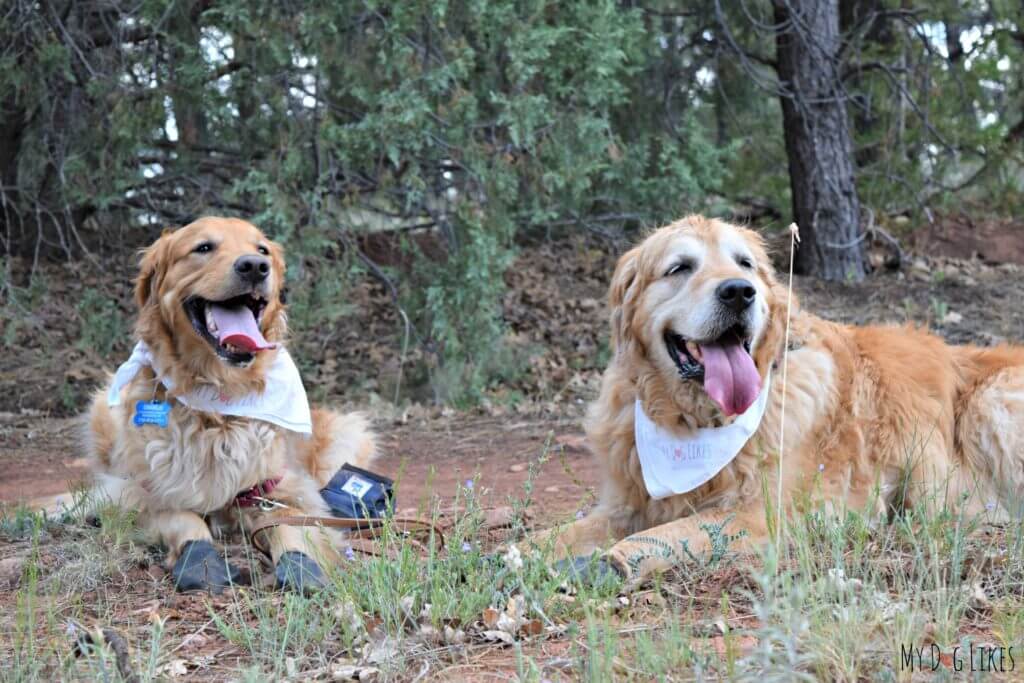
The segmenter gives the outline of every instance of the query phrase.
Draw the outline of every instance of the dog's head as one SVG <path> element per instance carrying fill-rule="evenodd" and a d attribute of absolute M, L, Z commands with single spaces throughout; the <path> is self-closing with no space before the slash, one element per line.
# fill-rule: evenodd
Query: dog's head
<path fill-rule="evenodd" d="M 725 418 L 742 413 L 757 399 L 763 382 L 781 348 L 784 329 L 784 293 L 778 285 L 762 241 L 756 233 L 720 221 L 693 216 L 659 229 L 619 259 L 609 293 L 615 363 L 622 363 L 647 390 L 671 398 L 677 410 L 706 414 L 713 405 Z"/>
<path fill-rule="evenodd" d="M 264 236 L 254 225 L 240 219 L 205 217 L 161 237 L 143 253 L 134 293 L 140 309 L 137 335 L 152 349 L 159 366 L 178 384 L 213 383 L 232 394 L 232 387 L 243 392 L 259 386 L 269 359 L 286 330 L 282 293 L 285 266 L 281 247 Z"/>

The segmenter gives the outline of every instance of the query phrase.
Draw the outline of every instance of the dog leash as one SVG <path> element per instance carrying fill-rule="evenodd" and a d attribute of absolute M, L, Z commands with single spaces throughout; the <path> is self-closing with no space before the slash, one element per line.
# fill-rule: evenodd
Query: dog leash
<path fill-rule="evenodd" d="M 349 530 L 356 533 L 349 540 L 364 541 L 375 541 L 381 537 L 383 529 L 388 520 L 378 519 L 326 517 L 299 515 L 285 515 L 274 517 L 269 517 L 256 522 L 249 530 L 249 535 L 252 545 L 265 555 L 270 556 L 270 552 L 258 542 L 257 535 L 267 529 L 279 526 L 320 527 Z M 391 528 L 403 534 L 423 534 L 436 536 L 442 550 L 445 546 L 445 538 L 441 529 L 429 521 L 413 518 L 390 518 Z M 353 549 L 364 554 L 378 556 L 382 554 L 376 551 L 374 544 L 352 543 Z M 411 541 L 422 548 L 422 544 L 412 538 Z"/>

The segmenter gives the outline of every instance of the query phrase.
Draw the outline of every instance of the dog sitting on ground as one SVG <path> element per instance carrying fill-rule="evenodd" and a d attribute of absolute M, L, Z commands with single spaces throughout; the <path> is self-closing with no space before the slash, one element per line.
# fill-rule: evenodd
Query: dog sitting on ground
<path fill-rule="evenodd" d="M 540 533 L 534 541 L 551 544 L 582 572 L 617 572 L 635 586 L 649 575 L 710 551 L 715 533 L 734 540 L 740 548 L 767 541 L 779 490 L 786 513 L 799 505 L 862 510 L 883 519 L 909 505 L 946 507 L 996 520 L 1019 514 L 1024 478 L 1024 347 L 953 347 L 923 330 L 902 326 L 856 327 L 829 322 L 791 307 L 786 385 L 781 370 L 786 346 L 787 290 L 778 283 L 760 237 L 753 231 L 692 215 L 657 231 L 619 259 L 609 291 L 613 356 L 586 421 L 587 438 L 604 472 L 599 504 L 586 517 L 567 526 Z M 587 555 L 603 546 L 608 552 L 587 564 Z M 783 453 L 782 482 L 778 482 L 780 449 Z M 784 449 L 780 445 L 784 398 Z"/>
<path fill-rule="evenodd" d="M 247 528 L 269 516 L 293 514 L 327 516 L 331 513 L 319 492 L 345 463 L 365 468 L 375 455 L 374 440 L 362 416 L 309 409 L 298 372 L 283 346 L 287 330 L 283 291 L 285 265 L 282 248 L 243 220 L 208 217 L 160 237 L 143 255 L 134 293 L 139 309 L 136 333 L 139 345 L 108 386 L 94 397 L 85 436 L 99 497 L 136 511 L 139 526 L 168 548 L 168 562 L 179 590 L 204 589 L 218 591 L 239 579 L 239 572 L 214 548 L 209 523 Z M 334 558 L 338 532 L 318 528 L 278 526 L 261 531 L 280 585 L 309 592 L 325 580 L 319 562 Z"/>

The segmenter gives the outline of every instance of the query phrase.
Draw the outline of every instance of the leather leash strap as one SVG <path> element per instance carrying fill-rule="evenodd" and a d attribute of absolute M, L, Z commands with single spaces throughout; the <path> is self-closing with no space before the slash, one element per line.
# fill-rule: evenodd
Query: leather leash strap
<path fill-rule="evenodd" d="M 266 517 L 251 526 L 249 533 L 253 546 L 265 554 L 270 555 L 256 540 L 257 534 L 266 529 L 279 526 L 323 527 L 355 531 L 354 539 L 372 540 L 380 537 L 386 520 L 378 519 L 348 518 L 293 515 L 288 516 Z M 438 527 L 428 521 L 412 518 L 392 518 L 390 527 L 399 533 L 433 533 L 437 538 L 442 549 L 446 546 L 443 533 Z M 365 544 L 353 544 L 354 549 L 367 554 L 377 554 Z"/>

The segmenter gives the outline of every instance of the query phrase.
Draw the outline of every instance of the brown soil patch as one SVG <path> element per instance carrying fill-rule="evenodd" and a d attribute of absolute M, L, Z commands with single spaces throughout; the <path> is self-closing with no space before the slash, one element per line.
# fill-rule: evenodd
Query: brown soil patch
<path fill-rule="evenodd" d="M 389 476 L 398 477 L 398 507 L 405 510 L 450 504 L 458 489 L 469 481 L 486 506 L 499 507 L 524 497 L 527 479 L 533 476 L 534 492 L 530 508 L 536 521 L 551 522 L 567 518 L 590 504 L 598 476 L 596 464 L 585 449 L 576 419 L 558 418 L 508 419 L 460 414 L 398 424 L 378 419 L 381 456 L 373 469 Z M 54 495 L 87 485 L 87 463 L 78 450 L 78 419 L 10 418 L 0 424 L 1 467 L 4 475 L 0 481 L 0 501 L 51 503 Z"/>
<path fill-rule="evenodd" d="M 911 244 L 917 251 L 935 256 L 965 259 L 976 259 L 989 263 L 1011 263 L 1024 264 L 1024 225 L 1013 219 L 974 219 L 964 213 L 939 217 L 934 223 L 923 225 L 913 233 Z"/>

